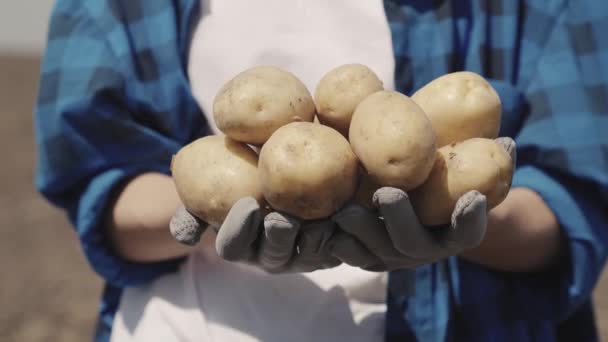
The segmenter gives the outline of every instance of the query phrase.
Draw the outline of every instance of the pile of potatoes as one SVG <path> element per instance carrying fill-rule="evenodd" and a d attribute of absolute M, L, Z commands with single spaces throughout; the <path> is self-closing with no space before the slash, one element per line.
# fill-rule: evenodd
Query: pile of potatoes
<path fill-rule="evenodd" d="M 313 95 L 297 77 L 288 71 L 272 66 L 257 66 L 239 73 L 219 90 L 214 100 L 213 114 L 216 125 L 226 135 L 203 137 L 183 147 L 172 159 L 171 171 L 179 195 L 188 211 L 211 224 L 219 227 L 233 204 L 242 197 L 251 196 L 268 208 L 309 220 L 327 218 L 351 201 L 372 209 L 373 192 L 383 186 L 397 187 L 409 193 L 414 208 L 422 223 L 428 225 L 439 225 L 447 223 L 458 198 L 470 190 L 477 190 L 488 197 L 488 211 L 504 200 L 511 185 L 513 162 L 509 154 L 495 141 L 500 127 L 501 103 L 496 91 L 479 75 L 469 72 L 456 72 L 439 77 L 423 87 L 410 97 L 398 92 L 384 89 L 383 83 L 371 69 L 361 64 L 346 64 L 333 69 L 320 79 Z"/>

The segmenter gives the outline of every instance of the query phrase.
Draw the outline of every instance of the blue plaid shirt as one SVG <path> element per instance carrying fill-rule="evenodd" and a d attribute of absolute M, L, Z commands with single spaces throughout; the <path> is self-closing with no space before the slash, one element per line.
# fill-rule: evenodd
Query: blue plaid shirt
<path fill-rule="evenodd" d="M 391 30 L 396 62 L 395 78 L 398 89 L 408 95 L 439 75 L 463 69 L 480 73 L 492 82 L 503 100 L 503 118 L 501 135 L 514 137 L 518 145 L 518 165 L 512 185 L 529 188 L 539 193 L 556 215 L 565 234 L 567 253 L 559 268 L 542 274 L 509 274 L 495 271 L 455 258 L 416 269 L 416 293 L 408 298 L 403 272 L 390 273 L 386 340 L 457 341 L 596 341 L 590 296 L 606 259 L 608 240 L 608 43 L 608 2 L 592 0 L 479 0 L 397 1 L 384 1 Z M 39 191 L 54 204 L 65 209 L 78 233 L 87 259 L 106 282 L 101 307 L 97 341 L 106 340 L 123 288 L 145 283 L 176 269 L 181 259 L 143 265 L 124 261 L 113 253 L 102 228 L 102 217 L 115 190 L 131 176 L 151 170 L 167 173 L 171 155 L 187 142 L 209 133 L 203 114 L 192 96 L 186 72 L 189 38 L 199 10 L 197 0 L 58 0 L 52 14 L 35 115 L 36 134 L 39 154 L 36 181 Z"/>

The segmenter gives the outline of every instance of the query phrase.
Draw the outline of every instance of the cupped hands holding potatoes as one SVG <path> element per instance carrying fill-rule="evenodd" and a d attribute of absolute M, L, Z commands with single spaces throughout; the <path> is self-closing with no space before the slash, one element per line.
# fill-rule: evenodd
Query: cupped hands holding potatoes
<path fill-rule="evenodd" d="M 500 125 L 501 105 L 499 97 L 487 81 L 472 72 L 457 72 L 439 77 L 409 97 L 396 91 L 386 90 L 372 70 L 362 64 L 347 64 L 330 71 L 320 80 L 313 95 L 296 76 L 285 70 L 271 66 L 254 67 L 237 75 L 219 91 L 214 103 L 214 118 L 219 129 L 226 135 L 201 138 L 182 148 L 173 158 L 171 169 L 178 193 L 184 205 L 172 218 L 171 233 L 181 243 L 195 244 L 206 227 L 211 226 L 217 231 L 216 246 L 218 253 L 227 260 L 253 263 L 270 272 L 305 272 L 332 267 L 343 263 L 375 271 L 409 268 L 457 254 L 480 243 L 485 233 L 487 212 L 504 200 L 511 186 L 515 148 L 513 140 L 505 137 L 496 139 Z M 250 145 L 260 148 L 258 155 Z"/>

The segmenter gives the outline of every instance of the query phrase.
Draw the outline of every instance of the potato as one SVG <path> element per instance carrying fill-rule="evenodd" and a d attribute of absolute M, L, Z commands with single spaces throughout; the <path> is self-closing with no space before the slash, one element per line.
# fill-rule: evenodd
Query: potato
<path fill-rule="evenodd" d="M 312 122 L 315 114 L 315 107 L 312 96 L 306 87 L 296 76 L 289 72 L 273 66 L 258 66 L 241 72 L 222 87 L 214 99 L 213 110 L 214 119 L 217 126 L 223 133 L 235 140 L 254 145 L 262 145 L 272 134 L 277 128 L 294 121 L 303 121 Z"/>
<path fill-rule="evenodd" d="M 247 145 L 222 136 L 208 136 L 196 140 L 185 146 L 174 155 L 171 164 L 171 170 L 174 182 L 179 196 L 187 210 L 202 220 L 212 225 L 219 227 L 235 202 L 244 197 L 252 196 L 262 204 L 263 200 L 257 167 L 258 155 Z"/>
<path fill-rule="evenodd" d="M 358 105 L 353 115 L 349 132 L 349 138 L 353 151 L 360 160 L 372 181 L 382 186 L 398 187 L 405 191 L 410 190 L 422 184 L 429 174 L 434 164 L 436 149 L 434 133 L 430 122 L 419 106 L 407 96 L 393 91 L 380 91 L 369 96 Z"/>
<path fill-rule="evenodd" d="M 272 208 L 302 219 L 318 219 L 328 217 L 334 213 L 353 197 L 357 184 L 357 159 L 348 142 L 340 133 L 329 127 L 314 123 L 301 122 L 288 124 L 278 129 L 262 147 L 259 159 L 259 174 L 263 195 Z"/>
<path fill-rule="evenodd" d="M 447 74 L 435 79 L 417 91 L 412 98 L 424 111 L 431 121 L 436 134 L 437 146 L 441 147 L 453 143 L 476 137 L 495 139 L 499 133 L 501 117 L 501 101 L 495 89 L 481 76 L 473 72 L 464 71 Z"/>
<path fill-rule="evenodd" d="M 345 136 L 348 136 L 349 127 L 352 115 L 356 107 L 363 99 L 375 92 L 383 90 L 383 83 L 373 71 L 366 66 L 359 64 L 345 64 L 330 71 L 321 78 L 316 88 L 314 98 L 316 104 L 317 114 L 321 123 L 337 130 Z"/>
<path fill-rule="evenodd" d="M 426 225 L 437 225 L 450 223 L 452 212 L 458 199 L 468 191 L 477 190 L 486 196 L 488 210 L 492 209 L 503 201 L 507 195 L 511 185 L 513 170 L 513 162 L 510 155 L 494 139 L 478 138 L 472 138 L 461 142 L 444 146 L 439 149 L 435 164 L 427 180 L 419 187 L 410 193 L 411 202 L 421 222 Z"/>

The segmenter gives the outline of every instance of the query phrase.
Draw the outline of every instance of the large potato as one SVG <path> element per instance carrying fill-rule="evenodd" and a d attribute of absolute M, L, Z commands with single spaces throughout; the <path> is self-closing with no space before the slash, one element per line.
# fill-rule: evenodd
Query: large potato
<path fill-rule="evenodd" d="M 262 203 L 263 198 L 259 181 L 257 166 L 258 157 L 256 153 L 245 144 L 233 140 L 227 137 L 217 136 L 209 136 L 196 140 L 180 149 L 174 156 L 171 163 L 171 171 L 178 194 L 184 205 L 191 213 L 206 222 L 219 227 L 234 203 L 243 197 L 252 196 Z"/>
<path fill-rule="evenodd" d="M 272 208 L 292 215 L 302 219 L 318 219 L 327 217 L 334 213 L 353 197 L 357 183 L 357 159 L 350 147 L 348 142 L 342 135 L 332 128 L 319 124 L 304 122 L 287 124 L 278 129 L 262 147 L 259 159 L 259 173 L 262 190 L 265 198 Z"/>
<path fill-rule="evenodd" d="M 451 143 L 463 141 L 470 138 L 479 137 L 492 139 L 497 137 L 500 128 L 501 112 L 501 101 L 495 89 L 481 76 L 473 72 L 463 71 L 443 75 L 430 82 L 415 93 L 412 98 L 424 111 L 431 121 L 436 134 L 437 146 L 441 147 Z"/>
<path fill-rule="evenodd" d="M 303 121 L 312 122 L 315 114 L 315 106 L 311 95 L 307 88 L 296 76 L 289 72 L 273 66 L 259 66 L 241 72 L 222 87 L 214 100 L 213 109 L 214 119 L 217 126 L 224 134 L 236 140 L 254 145 L 262 145 L 272 134 L 277 128 L 294 121 Z"/>
<path fill-rule="evenodd" d="M 487 196 L 487 210 L 492 209 L 503 201 L 507 195 L 511 185 L 513 170 L 513 162 L 510 156 L 494 139 L 472 138 L 462 142 L 443 146 L 438 151 L 438 156 L 432 171 L 427 180 L 419 187 L 410 193 L 410 198 L 414 208 L 421 222 L 426 225 L 437 225 L 449 223 L 451 219 L 451 215 L 458 199 L 468 191 L 476 190 Z"/>
<path fill-rule="evenodd" d="M 393 91 L 380 91 L 369 96 L 359 104 L 353 115 L 349 132 L 349 139 L 353 150 L 370 176 L 372 181 L 382 186 L 391 186 L 400 188 L 407 191 L 419 186 L 428 176 L 434 163 L 436 150 L 435 139 L 431 123 L 418 105 L 407 96 Z"/>
<path fill-rule="evenodd" d="M 365 65 L 359 64 L 345 64 L 330 71 L 321 78 L 316 88 L 314 98 L 317 110 L 317 114 L 321 123 L 337 130 L 345 136 L 348 136 L 349 127 L 352 115 L 358 104 L 365 98 L 375 92 L 383 90 L 383 83 L 373 71 Z"/>

